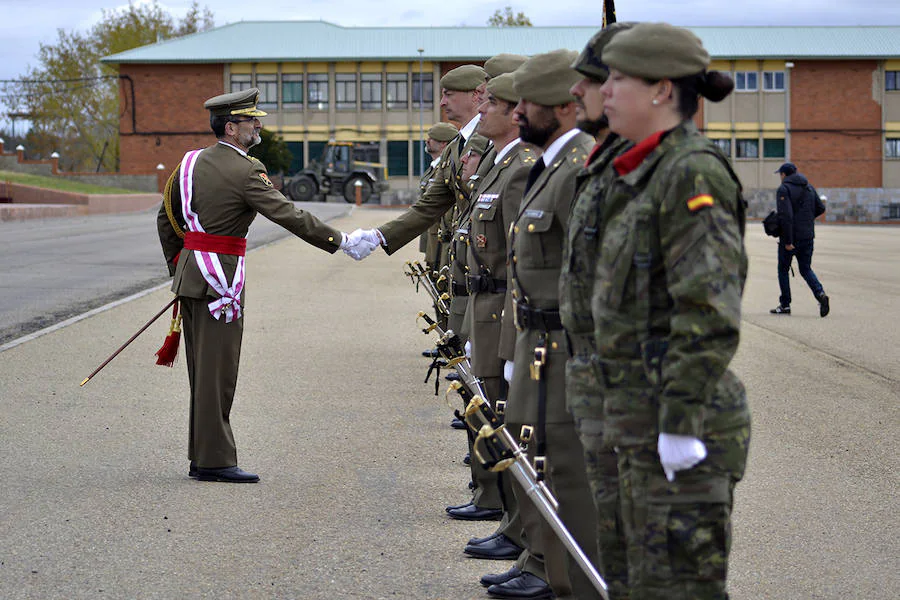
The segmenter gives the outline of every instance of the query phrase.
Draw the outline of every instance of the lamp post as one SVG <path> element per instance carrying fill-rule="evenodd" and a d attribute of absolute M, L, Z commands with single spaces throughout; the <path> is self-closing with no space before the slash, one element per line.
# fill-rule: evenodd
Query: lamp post
<path fill-rule="evenodd" d="M 419 109 L 420 131 L 420 172 L 418 175 L 424 174 L 424 163 L 425 157 L 424 140 L 424 116 L 423 112 L 424 100 L 423 62 L 424 48 L 418 48 L 419 60 Z"/>
<path fill-rule="evenodd" d="M 794 67 L 794 62 L 785 62 L 784 99 L 785 136 L 784 145 L 785 153 L 784 160 L 785 162 L 790 161 L 790 143 L 789 139 L 790 125 L 790 120 L 789 116 L 790 112 L 789 93 L 790 69 Z"/>

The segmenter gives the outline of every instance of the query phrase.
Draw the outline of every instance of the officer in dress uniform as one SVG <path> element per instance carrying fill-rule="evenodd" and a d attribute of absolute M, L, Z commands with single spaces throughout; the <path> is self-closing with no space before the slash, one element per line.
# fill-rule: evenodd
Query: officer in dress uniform
<path fill-rule="evenodd" d="M 210 112 L 210 125 L 218 141 L 205 149 L 188 152 L 168 181 L 157 221 L 159 237 L 170 275 L 174 275 L 172 290 L 178 297 L 182 314 L 188 376 L 190 385 L 189 476 L 204 481 L 257 482 L 260 478 L 237 467 L 237 453 L 229 417 L 236 388 L 243 327 L 244 293 L 244 255 L 249 225 L 259 213 L 311 244 L 331 254 L 340 248 L 351 250 L 358 242 L 297 207 L 273 187 L 264 165 L 246 152 L 260 141 L 261 117 L 267 114 L 256 107 L 260 90 L 253 88 L 208 99 L 204 105 Z"/>
<path fill-rule="evenodd" d="M 453 124 L 442 122 L 434 125 L 428 130 L 425 142 L 425 150 L 432 160 L 420 178 L 417 199 L 423 195 L 429 185 L 433 181 L 435 170 L 440 161 L 440 157 L 447 144 L 458 134 L 458 130 Z M 439 268 L 440 243 L 438 236 L 439 224 L 434 224 L 420 237 L 420 249 L 425 255 L 425 262 L 430 274 Z"/>
<path fill-rule="evenodd" d="M 575 189 L 575 176 L 593 145 L 594 139 L 575 128 L 576 114 L 570 88 L 580 77 L 570 67 L 577 53 L 559 50 L 534 56 L 514 72 L 514 89 L 521 99 L 515 110 L 522 140 L 538 146 L 544 152 L 530 170 L 523 199 L 515 217 L 508 244 L 511 250 L 508 271 L 509 291 L 515 308 L 504 312 L 501 337 L 514 337 L 514 360 L 506 362 L 510 386 L 505 418 L 511 433 L 528 432 L 528 456 L 542 458 L 537 462 L 559 502 L 559 516 L 589 558 L 596 562 L 596 524 L 593 504 L 585 472 L 583 451 L 565 402 L 565 338 L 559 314 L 559 277 L 569 212 Z M 519 507 L 527 538 L 540 540 L 549 584 L 527 572 L 506 582 L 489 587 L 490 595 L 503 597 L 575 596 L 579 598 L 598 598 L 596 590 L 573 561 L 570 568 L 568 553 L 526 498 L 519 498 Z"/>
<path fill-rule="evenodd" d="M 608 77 L 608 70 L 600 61 L 602 48 L 616 34 L 632 26 L 628 23 L 618 22 L 598 32 L 587 44 L 572 66 L 583 78 L 570 89 L 576 100 L 579 129 L 592 132 L 597 142 L 585 165 L 576 175 L 578 191 L 569 218 L 567 243 L 564 248 L 560 285 L 560 316 L 567 335 L 569 357 L 566 366 L 566 389 L 567 403 L 584 449 L 587 474 L 597 511 L 599 572 L 608 585 L 611 600 L 628 599 L 626 547 L 619 504 L 617 459 L 614 450 L 603 442 L 603 419 L 598 417 L 598 407 L 602 407 L 601 389 L 596 376 L 596 354 L 591 306 L 598 249 L 597 245 L 603 196 L 613 176 L 612 160 L 631 146 L 631 142 L 609 132 L 603 109 L 603 98 L 599 90 Z"/>

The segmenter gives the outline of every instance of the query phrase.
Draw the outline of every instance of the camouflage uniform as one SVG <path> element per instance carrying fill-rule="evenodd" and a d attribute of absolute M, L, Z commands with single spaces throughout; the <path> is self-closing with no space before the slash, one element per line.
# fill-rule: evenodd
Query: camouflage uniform
<path fill-rule="evenodd" d="M 629 587 L 632 600 L 727 598 L 725 583 L 730 540 L 730 517 L 735 484 L 743 477 L 750 436 L 750 418 L 743 385 L 727 367 L 738 347 L 741 298 L 748 265 L 743 242 L 745 211 L 740 184 L 723 155 L 688 120 L 661 136 L 649 138 L 615 161 L 617 173 L 604 200 L 599 221 L 597 270 L 592 304 L 601 403 L 577 409 L 602 415 L 605 443 L 617 450 L 622 513 L 628 544 Z M 659 432 L 697 437 L 705 444 L 709 456 L 693 468 L 677 472 L 674 483 L 666 480 L 656 451 Z"/>
<path fill-rule="evenodd" d="M 610 587 L 609 591 L 611 600 L 627 598 L 627 563 L 625 553 L 625 541 L 619 505 L 617 458 L 614 451 L 603 440 L 602 413 L 598 410 L 602 405 L 595 364 L 594 324 L 591 314 L 591 302 L 598 249 L 599 219 L 603 195 L 614 175 L 612 160 L 630 146 L 629 142 L 611 133 L 603 143 L 595 147 L 588 159 L 588 165 L 577 174 L 577 194 L 570 213 L 567 241 L 564 247 L 560 285 L 560 316 L 567 335 L 569 357 L 566 363 L 566 400 L 584 449 L 586 471 L 597 512 L 598 570 Z"/>

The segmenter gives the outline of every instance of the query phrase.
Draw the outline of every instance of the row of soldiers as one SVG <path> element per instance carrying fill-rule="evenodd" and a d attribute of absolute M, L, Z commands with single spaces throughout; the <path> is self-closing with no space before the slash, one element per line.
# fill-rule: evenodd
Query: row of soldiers
<path fill-rule="evenodd" d="M 447 281 L 450 303 L 446 326 L 464 338 L 472 369 L 495 408 L 502 400 L 505 426 L 526 444 L 527 454 L 559 502 L 558 515 L 605 580 L 610 598 L 727 598 L 725 583 L 733 486 L 741 478 L 749 440 L 749 417 L 741 384 L 726 368 L 736 348 L 741 296 L 746 270 L 740 185 L 724 158 L 692 126 L 698 95 L 723 99 L 706 70 L 710 58 L 694 34 L 668 25 L 616 23 L 596 33 L 580 53 L 558 50 L 529 57 L 501 54 L 477 65 L 458 66 L 441 78 L 441 107 L 460 128 L 444 123 L 431 127 L 426 146 L 434 159 L 421 182 L 420 198 L 407 212 L 387 224 L 352 234 L 392 253 L 427 230 L 426 260 L 437 281 Z M 470 539 L 463 552 L 479 559 L 516 559 L 512 568 L 480 579 L 492 598 L 601 598 L 513 477 L 488 471 L 472 459 L 472 501 L 446 509 L 452 519 L 501 521 L 491 536 Z M 659 123 L 672 122 L 649 137 L 627 131 L 629 103 L 617 105 L 622 132 L 612 133 L 603 108 L 609 95 L 599 92 L 611 74 L 624 79 L 622 94 Z M 675 161 L 658 167 L 664 151 Z M 626 325 L 614 321 L 623 314 L 635 321 Z M 609 221 L 620 224 L 607 236 Z M 683 239 L 665 237 L 679 231 Z"/>

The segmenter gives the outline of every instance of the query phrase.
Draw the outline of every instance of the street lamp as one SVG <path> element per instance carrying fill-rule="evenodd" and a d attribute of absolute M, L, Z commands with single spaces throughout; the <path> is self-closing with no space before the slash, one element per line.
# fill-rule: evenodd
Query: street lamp
<path fill-rule="evenodd" d="M 784 145 L 785 154 L 784 159 L 786 162 L 790 160 L 790 144 L 789 140 L 790 124 L 789 113 L 790 109 L 789 98 L 789 75 L 790 69 L 794 67 L 794 62 L 785 62 L 784 99 L 785 136 Z"/>
<path fill-rule="evenodd" d="M 423 112 L 424 98 L 423 65 L 423 58 L 424 48 L 418 48 L 419 60 L 419 109 L 420 131 L 420 177 L 424 170 L 425 150 L 424 145 L 425 141 L 424 134 L 424 116 Z"/>

